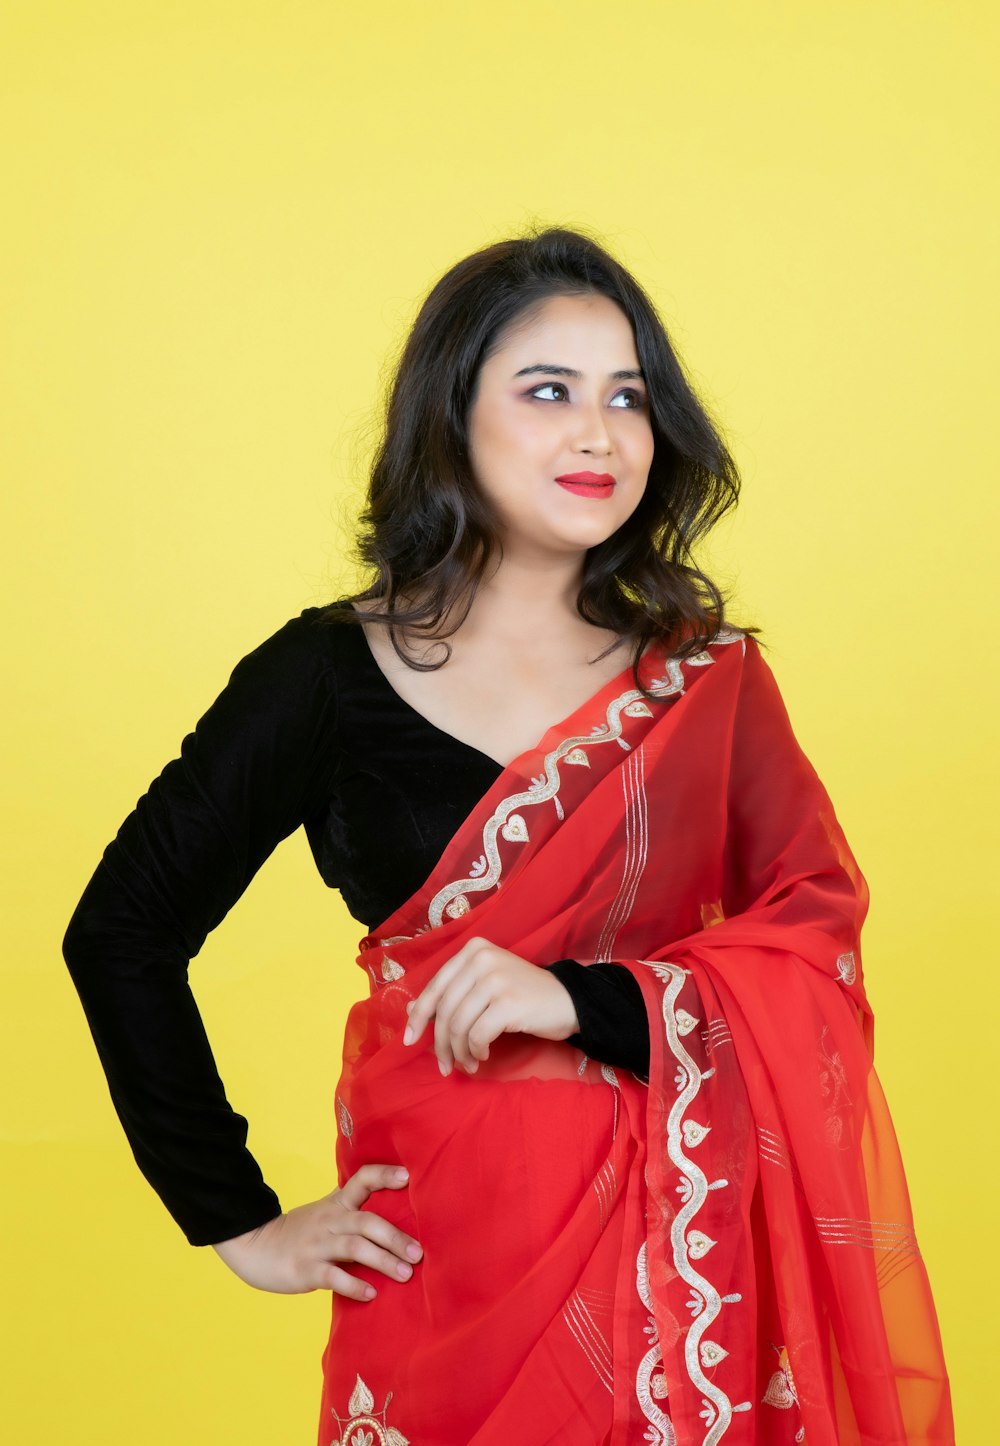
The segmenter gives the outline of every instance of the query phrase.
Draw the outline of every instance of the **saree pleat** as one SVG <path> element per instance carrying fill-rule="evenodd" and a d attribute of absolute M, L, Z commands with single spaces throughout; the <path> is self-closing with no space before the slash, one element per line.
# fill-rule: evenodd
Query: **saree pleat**
<path fill-rule="evenodd" d="M 682 662 L 655 647 L 642 658 L 646 699 L 625 671 L 508 767 L 458 831 L 422 888 L 362 943 L 358 958 L 372 993 L 350 1010 L 336 1100 L 340 1183 L 367 1161 L 406 1164 L 408 1187 L 374 1193 L 367 1206 L 419 1238 L 425 1254 L 406 1283 L 352 1264 L 379 1292 L 369 1304 L 334 1295 L 319 1432 L 319 1446 L 499 1446 L 502 1441 L 714 1446 L 721 1441 L 846 1446 L 950 1446 L 954 1439 L 947 1378 L 929 1283 L 919 1254 L 896 1137 L 872 1063 L 873 1020 L 863 986 L 860 943 L 868 890 L 817 776 L 796 742 L 773 677 L 752 638 L 727 629 L 704 652 Z M 438 1073 L 431 1029 L 411 1047 L 402 1046 L 407 1004 L 462 944 L 477 936 L 537 962 L 562 957 L 625 962 L 642 987 L 650 1028 L 649 1079 L 597 1063 L 566 1043 L 502 1034 L 475 1075 Z"/>

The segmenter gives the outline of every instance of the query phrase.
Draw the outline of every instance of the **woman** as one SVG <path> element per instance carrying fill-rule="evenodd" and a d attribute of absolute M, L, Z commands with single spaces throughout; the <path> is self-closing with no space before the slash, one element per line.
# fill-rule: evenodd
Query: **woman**
<path fill-rule="evenodd" d="M 244 1281 L 268 1291 L 332 1290 L 333 1316 L 324 1362 L 319 1446 L 534 1443 L 952 1443 L 948 1380 L 892 1127 L 871 1062 L 873 1032 L 858 949 L 868 892 L 823 788 L 797 743 L 753 629 L 730 626 L 718 587 L 692 564 L 690 547 L 737 500 L 737 470 L 683 375 L 653 306 L 633 278 L 590 238 L 559 229 L 491 246 L 454 266 L 425 300 L 398 365 L 359 549 L 372 585 L 326 609 L 306 609 L 248 656 L 110 845 L 71 922 L 64 947 L 137 1160 L 193 1243 L 209 1244 Z M 370 993 L 350 1010 L 336 1095 L 338 1190 L 284 1213 L 245 1147 L 246 1122 L 228 1107 L 186 979 L 186 965 L 277 843 L 303 823 L 320 870 L 368 930 L 357 957 Z"/>

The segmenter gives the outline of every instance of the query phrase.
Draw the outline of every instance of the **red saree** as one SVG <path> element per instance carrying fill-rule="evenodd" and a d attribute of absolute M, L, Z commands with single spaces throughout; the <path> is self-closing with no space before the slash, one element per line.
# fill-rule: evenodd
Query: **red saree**
<path fill-rule="evenodd" d="M 752 638 L 729 628 L 701 654 L 680 662 L 661 645 L 647 649 L 639 668 L 655 699 L 636 691 L 628 668 L 507 767 L 454 836 L 425 885 L 360 946 L 371 995 L 350 1010 L 336 1098 L 340 1184 L 366 1162 L 406 1164 L 408 1187 L 375 1192 L 368 1206 L 421 1240 L 425 1254 L 406 1283 L 351 1263 L 379 1292 L 368 1304 L 334 1294 L 318 1446 L 591 1446 L 714 1446 L 717 1442 L 854 1446 L 953 1446 L 949 1389 L 931 1293 L 918 1248 L 895 1134 L 872 1063 L 873 1020 L 862 982 L 859 935 L 869 895 L 823 787 L 795 739 L 772 674 Z M 502 1034 L 475 1075 L 438 1073 L 430 1027 L 413 1047 L 402 1046 L 407 1001 L 474 935 L 541 963 L 561 957 L 623 961 L 639 980 L 649 1013 L 651 1052 L 649 1081 L 592 1060 L 565 1042 Z"/>

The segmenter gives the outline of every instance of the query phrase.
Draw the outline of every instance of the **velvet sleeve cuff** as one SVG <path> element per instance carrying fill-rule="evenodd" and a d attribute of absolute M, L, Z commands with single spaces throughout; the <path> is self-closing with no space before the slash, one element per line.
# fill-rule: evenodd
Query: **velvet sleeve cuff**
<path fill-rule="evenodd" d="M 563 959 L 544 966 L 558 978 L 571 995 L 580 1025 L 580 1031 L 568 1037 L 568 1042 L 599 1061 L 626 1068 L 645 1078 L 649 1069 L 649 1030 L 647 1013 L 641 987 L 628 968 L 613 962 L 596 962 L 586 965 L 572 959 Z"/>

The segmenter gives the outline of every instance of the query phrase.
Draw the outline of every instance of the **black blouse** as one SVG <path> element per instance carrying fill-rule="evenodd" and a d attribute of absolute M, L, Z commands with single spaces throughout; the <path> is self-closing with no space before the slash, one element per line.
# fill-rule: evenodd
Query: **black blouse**
<path fill-rule="evenodd" d="M 370 933 L 423 884 L 456 830 L 503 771 L 496 760 L 438 728 L 398 695 L 377 664 L 361 625 L 324 623 L 322 608 L 307 608 L 237 663 L 228 683 L 120 827 L 87 886 L 65 933 L 63 954 L 82 1001 L 118 1115 L 140 1168 L 193 1245 L 219 1243 L 281 1214 L 281 1205 L 246 1146 L 247 1121 L 229 1105 L 189 983 L 188 966 L 279 842 L 303 825 L 320 877 L 340 892 L 350 912 Z M 582 963 L 566 959 L 545 964 L 570 992 L 581 1028 L 568 1042 L 596 1059 L 648 1075 L 650 1034 L 641 989 L 628 969 L 612 962 Z"/>

